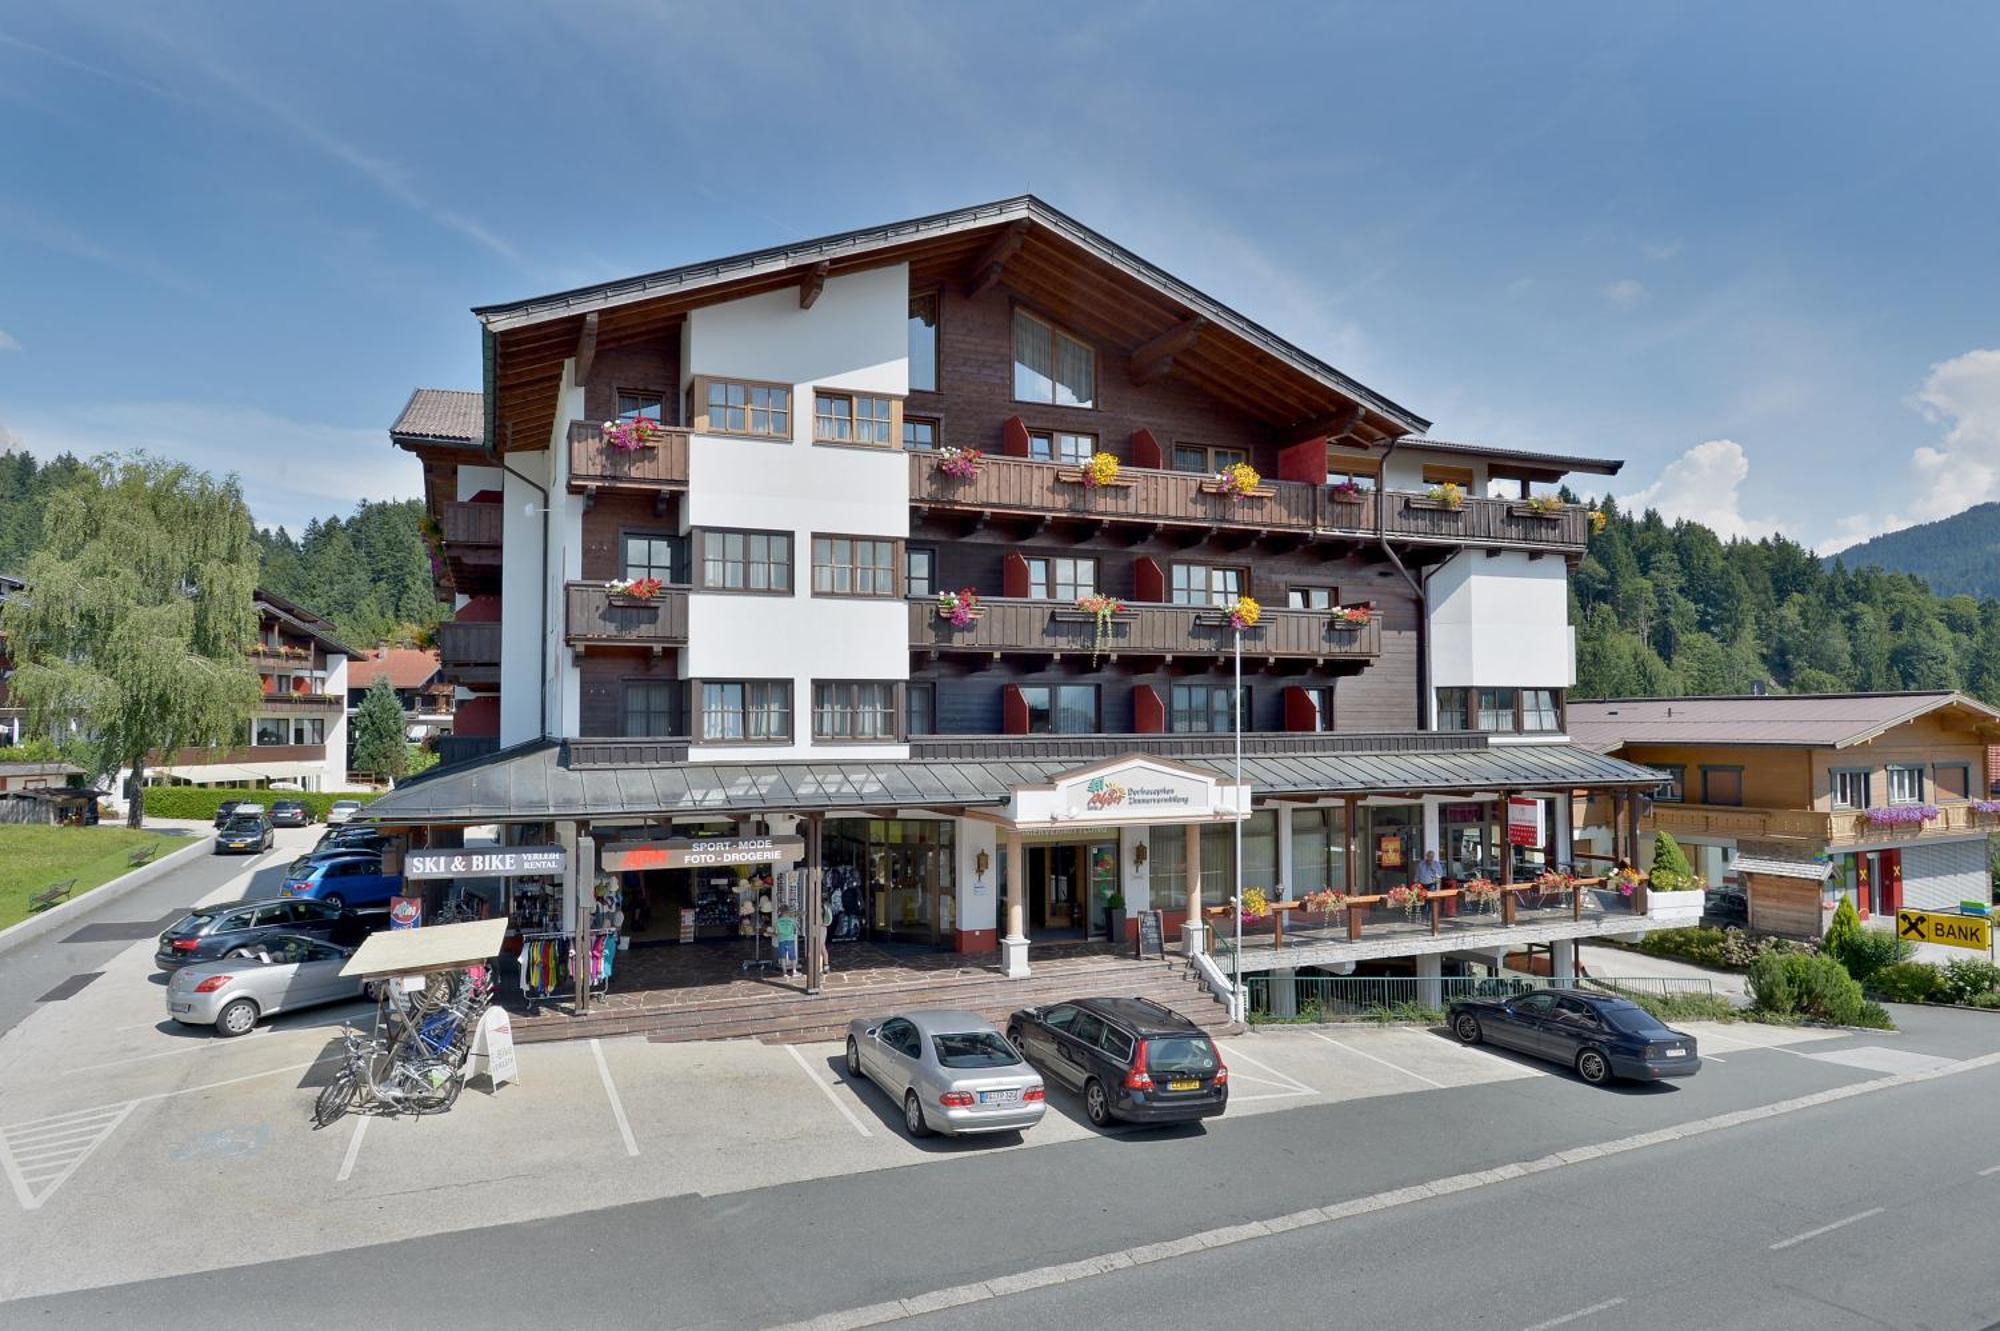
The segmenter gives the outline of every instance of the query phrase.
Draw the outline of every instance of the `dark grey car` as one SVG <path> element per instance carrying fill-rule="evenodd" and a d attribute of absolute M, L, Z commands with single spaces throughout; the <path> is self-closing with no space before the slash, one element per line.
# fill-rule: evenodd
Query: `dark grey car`
<path fill-rule="evenodd" d="M 157 968 L 171 971 L 192 964 L 253 955 L 267 938 L 282 934 L 306 934 L 354 947 L 369 929 L 351 913 L 312 898 L 259 901 L 239 901 L 198 908 L 160 935 L 155 959 Z"/>

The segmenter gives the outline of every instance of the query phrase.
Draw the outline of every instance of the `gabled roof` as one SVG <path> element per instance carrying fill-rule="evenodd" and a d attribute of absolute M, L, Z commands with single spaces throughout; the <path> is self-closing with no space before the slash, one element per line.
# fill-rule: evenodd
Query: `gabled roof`
<path fill-rule="evenodd" d="M 400 690 L 421 688 L 435 678 L 439 668 L 439 657 L 435 650 L 394 647 L 365 653 L 350 660 L 348 667 L 348 682 L 350 690 L 367 688 L 380 676 L 386 675 L 392 688 Z"/>
<path fill-rule="evenodd" d="M 484 397 L 475 391 L 417 388 L 390 429 L 391 439 L 400 442 L 477 446 L 484 440 Z"/>
<path fill-rule="evenodd" d="M 353 657 L 357 652 L 333 636 L 333 623 L 325 617 L 260 588 L 254 592 L 255 603 L 260 613 L 270 615 L 299 633 L 315 640 L 327 651 Z"/>
<path fill-rule="evenodd" d="M 1937 691 L 1868 693 L 1571 700 L 1566 707 L 1567 731 L 1575 742 L 1603 753 L 1633 744 L 1760 745 L 1844 748 L 1865 743 L 1899 725 L 1941 710 L 1955 710 L 1987 741 L 2000 741 L 2000 711 L 1960 692 Z"/>
<path fill-rule="evenodd" d="M 1516 462 L 1551 470 L 1616 475 L 1623 469 L 1623 460 L 1531 451 L 1477 444 L 1442 440 L 1420 436 L 1407 436 L 1398 441 L 1398 448 L 1473 455 L 1493 461 Z"/>

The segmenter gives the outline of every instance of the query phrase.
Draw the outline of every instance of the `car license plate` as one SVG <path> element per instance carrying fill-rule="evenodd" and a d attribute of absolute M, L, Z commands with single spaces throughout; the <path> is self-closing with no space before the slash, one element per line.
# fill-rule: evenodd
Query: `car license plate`
<path fill-rule="evenodd" d="M 1199 1090 L 1201 1086 L 1199 1079 L 1189 1078 L 1176 1078 L 1168 1080 L 1167 1089 L 1171 1091 L 1192 1091 Z"/>
<path fill-rule="evenodd" d="M 1684 1049 L 1675 1048 L 1664 1051 L 1664 1056 L 1670 1058 L 1685 1057 L 1688 1052 Z"/>
<path fill-rule="evenodd" d="M 1017 1089 L 991 1090 L 980 1092 L 979 1096 L 981 1104 L 998 1104 L 1019 1102 L 1021 1095 L 1021 1091 Z"/>
<path fill-rule="evenodd" d="M 170 1012 L 177 1013 L 186 1013 L 192 1010 L 192 1003 L 169 1003 Z"/>

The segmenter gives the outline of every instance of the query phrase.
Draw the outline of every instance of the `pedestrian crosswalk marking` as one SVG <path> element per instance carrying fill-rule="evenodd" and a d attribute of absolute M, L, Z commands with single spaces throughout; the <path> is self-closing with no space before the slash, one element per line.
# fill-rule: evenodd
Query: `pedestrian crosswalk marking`
<path fill-rule="evenodd" d="M 38 1210 L 80 1166 L 117 1129 L 136 1106 L 137 1100 L 40 1119 L 0 1128 L 0 1165 L 24 1211 Z"/>

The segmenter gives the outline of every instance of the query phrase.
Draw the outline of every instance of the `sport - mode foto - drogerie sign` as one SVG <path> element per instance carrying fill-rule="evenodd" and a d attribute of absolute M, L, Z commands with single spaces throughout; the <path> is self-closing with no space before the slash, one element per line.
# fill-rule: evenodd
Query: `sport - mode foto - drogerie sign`
<path fill-rule="evenodd" d="M 505 849 L 473 850 L 411 851 L 404 856 L 404 877 L 411 879 L 478 877 L 562 876 L 566 872 L 567 854 L 562 847 L 518 847 Z"/>

